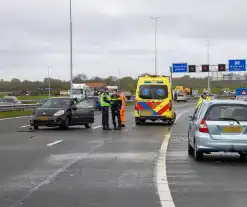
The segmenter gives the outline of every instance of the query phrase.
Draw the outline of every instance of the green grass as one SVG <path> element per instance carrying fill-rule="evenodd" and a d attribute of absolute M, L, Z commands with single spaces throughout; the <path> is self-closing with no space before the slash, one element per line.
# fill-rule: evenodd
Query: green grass
<path fill-rule="evenodd" d="M 22 100 L 36 100 L 47 99 L 50 97 L 47 95 L 44 95 L 40 96 L 17 96 L 17 99 Z"/>
<path fill-rule="evenodd" d="M 33 110 L 22 110 L 20 111 L 12 111 L 4 112 L 0 112 L 0 119 L 2 118 L 17 117 L 24 116 L 28 116 L 33 114 Z"/>

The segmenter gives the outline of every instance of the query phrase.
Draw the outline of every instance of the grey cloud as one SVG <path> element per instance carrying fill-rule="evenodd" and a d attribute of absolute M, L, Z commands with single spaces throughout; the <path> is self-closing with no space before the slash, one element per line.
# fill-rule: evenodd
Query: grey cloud
<path fill-rule="evenodd" d="M 178 0 L 174 1 L 150 0 L 106 0 L 102 1 L 96 0 L 73 0 L 73 47 L 75 72 L 85 72 L 90 76 L 95 74 L 110 75 L 118 67 L 124 68 L 125 74 L 134 75 L 153 70 L 153 22 L 148 18 L 154 15 L 163 16 L 158 22 L 158 58 L 160 71 L 168 74 L 168 69 L 172 62 L 188 61 L 198 63 L 205 61 L 206 47 L 204 41 L 208 39 L 212 40 L 212 60 L 222 62 L 228 58 L 242 56 L 246 53 L 247 30 L 244 26 L 247 22 L 245 9 L 247 2 L 239 0 L 235 1 L 227 0 L 208 1 Z M 41 78 L 39 74 L 31 69 L 41 70 L 49 65 L 53 66 L 54 75 L 68 80 L 69 60 L 69 15 L 68 0 L 45 0 L 41 1 L 21 0 L 9 0 L 1 3 L 0 12 L 0 23 L 1 27 L 0 38 L 0 71 L 6 71 L 0 73 L 1 77 L 8 78 L 14 75 L 23 79 L 28 77 L 36 79 Z M 23 70 L 30 71 L 28 75 L 18 70 L 12 68 L 23 68 Z M 224 48 L 224 53 L 219 52 Z M 45 71 L 41 74 L 45 75 Z"/>

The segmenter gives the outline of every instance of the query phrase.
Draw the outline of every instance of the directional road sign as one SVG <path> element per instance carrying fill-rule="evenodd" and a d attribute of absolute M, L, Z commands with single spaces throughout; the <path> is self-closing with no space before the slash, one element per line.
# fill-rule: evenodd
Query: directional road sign
<path fill-rule="evenodd" d="M 247 88 L 236 88 L 236 99 L 239 100 L 247 100 Z"/>
<path fill-rule="evenodd" d="M 228 65 L 228 71 L 231 72 L 246 71 L 246 60 L 242 59 L 243 60 L 229 60 Z"/>
<path fill-rule="evenodd" d="M 188 69 L 187 63 L 173 63 L 172 66 L 172 72 L 175 73 L 182 73 L 187 72 L 187 67 Z"/>

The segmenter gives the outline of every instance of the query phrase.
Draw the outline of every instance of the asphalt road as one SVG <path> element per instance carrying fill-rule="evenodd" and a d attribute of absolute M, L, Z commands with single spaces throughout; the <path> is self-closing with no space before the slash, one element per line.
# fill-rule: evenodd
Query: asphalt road
<path fill-rule="evenodd" d="M 247 207 L 247 183 L 246 179 L 247 169 L 247 163 L 241 162 L 238 155 L 230 154 L 219 154 L 205 155 L 205 160 L 198 163 L 194 161 L 193 158 L 187 155 L 187 133 L 188 126 L 182 116 L 177 122 L 172 129 L 170 140 L 167 153 L 167 165 L 166 163 L 168 180 L 172 196 L 176 207 L 207 207 L 211 206 L 220 207 Z M 185 114 L 186 115 L 192 115 L 192 111 Z"/>
<path fill-rule="evenodd" d="M 155 177 L 156 175 L 156 163 L 161 145 L 169 127 L 162 124 L 149 124 L 135 127 L 131 107 L 126 113 L 128 127 L 120 131 L 105 132 L 101 130 L 100 125 L 101 118 L 99 112 L 96 112 L 96 121 L 92 129 L 86 129 L 78 127 L 74 127 L 67 131 L 56 129 L 44 129 L 33 132 L 28 132 L 28 118 L 24 118 L 4 120 L 0 120 L 0 197 L 1 207 L 17 206 L 32 207 L 58 207 L 79 206 L 92 207 L 96 206 L 105 207 L 130 207 L 134 206 L 141 207 L 160 207 L 161 203 L 157 189 Z M 193 107 L 193 103 L 180 103 L 175 105 L 177 114 L 180 114 L 186 110 Z M 172 189 L 176 199 L 176 194 L 172 184 Z M 179 199 L 174 201 L 179 203 Z"/>

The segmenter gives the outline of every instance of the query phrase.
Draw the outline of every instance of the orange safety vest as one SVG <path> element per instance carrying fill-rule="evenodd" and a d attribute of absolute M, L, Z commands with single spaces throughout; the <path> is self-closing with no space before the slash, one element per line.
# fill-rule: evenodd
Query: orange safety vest
<path fill-rule="evenodd" d="M 126 108 L 126 101 L 127 99 L 123 93 L 122 94 L 121 92 L 120 97 L 122 101 L 122 108 Z"/>

